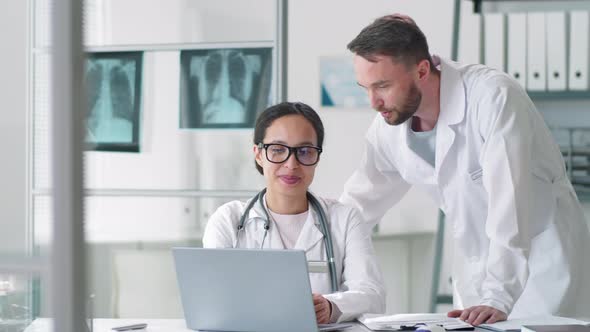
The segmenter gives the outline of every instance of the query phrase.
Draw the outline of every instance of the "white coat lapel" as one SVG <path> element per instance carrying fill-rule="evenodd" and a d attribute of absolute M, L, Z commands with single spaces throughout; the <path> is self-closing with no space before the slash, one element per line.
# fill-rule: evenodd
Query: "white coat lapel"
<path fill-rule="evenodd" d="M 389 151 L 393 157 L 399 158 L 399 163 L 408 167 L 400 167 L 399 171 L 401 175 L 408 183 L 417 184 L 435 184 L 434 169 L 428 162 L 421 157 L 413 150 L 409 147 L 409 139 L 412 121 L 409 120 L 397 126 L 386 126 L 385 130 L 390 132 L 391 135 L 395 137 L 398 143 L 389 145 Z"/>
<path fill-rule="evenodd" d="M 265 229 L 263 220 L 267 220 L 267 215 L 263 209 L 269 209 L 266 205 L 266 199 L 267 198 L 263 197 L 263 201 L 264 207 L 257 202 L 253 207 L 250 213 L 250 218 L 257 218 L 258 222 L 256 228 L 252 233 L 254 233 L 256 237 L 255 241 L 259 245 L 255 248 L 260 248 L 260 245 L 264 237 Z M 274 223 L 272 219 L 269 222 L 270 227 L 266 235 L 265 242 L 263 248 L 282 249 L 286 249 L 281 239 L 278 228 Z"/>
<path fill-rule="evenodd" d="M 409 171 L 401 170 L 400 171 L 405 180 L 411 183 L 436 184 L 432 165 L 425 160 L 409 147 L 408 139 L 411 131 L 411 119 L 399 125 L 399 140 L 400 144 L 396 148 L 401 150 L 399 154 L 404 159 L 403 163 L 410 166 Z"/>
<path fill-rule="evenodd" d="M 453 64 L 441 59 L 441 74 L 440 97 L 440 114 L 437 122 L 436 145 L 435 168 L 435 174 L 438 177 L 442 164 L 450 149 L 455 139 L 456 134 L 454 129 L 450 126 L 462 122 L 465 114 L 466 105 L 465 90 L 460 72 L 453 65 Z"/>
<path fill-rule="evenodd" d="M 323 234 L 319 228 L 319 217 L 315 211 L 310 207 L 309 212 L 307 218 L 295 245 L 293 249 L 300 249 L 306 252 L 310 250 L 323 239 Z"/>

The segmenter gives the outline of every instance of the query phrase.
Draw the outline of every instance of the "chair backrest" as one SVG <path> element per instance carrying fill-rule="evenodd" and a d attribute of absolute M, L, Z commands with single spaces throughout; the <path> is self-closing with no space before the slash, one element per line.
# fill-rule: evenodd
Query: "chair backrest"
<path fill-rule="evenodd" d="M 119 318 L 183 318 L 183 313 L 180 300 L 172 254 L 170 250 L 118 250 L 113 253 L 114 267 L 114 282 L 113 303 L 115 316 Z"/>

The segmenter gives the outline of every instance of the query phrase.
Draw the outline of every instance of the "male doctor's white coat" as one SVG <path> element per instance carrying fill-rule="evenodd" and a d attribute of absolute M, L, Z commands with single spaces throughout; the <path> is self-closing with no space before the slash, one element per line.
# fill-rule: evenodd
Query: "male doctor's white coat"
<path fill-rule="evenodd" d="M 378 114 L 366 136 L 366 149 L 359 168 L 346 183 L 341 201 L 355 205 L 370 225 L 376 224 L 387 210 L 399 201 L 412 185 L 420 187 L 436 200 L 452 225 L 454 256 L 452 274 L 455 308 L 465 308 L 476 305 L 488 305 L 507 313 L 512 318 L 533 315 L 552 314 L 575 317 L 590 317 L 590 237 L 580 204 L 568 178 L 560 151 L 542 118 L 522 88 L 504 73 L 479 65 L 463 65 L 443 60 L 441 64 L 440 113 L 436 127 L 435 167 L 431 165 L 407 147 L 410 120 L 398 126 L 388 125 Z"/>
<path fill-rule="evenodd" d="M 385 292 L 382 275 L 375 257 L 371 239 L 372 227 L 361 220 L 358 210 L 333 200 L 322 199 L 316 196 L 324 209 L 328 222 L 333 244 L 336 271 L 339 288 L 338 292 L 332 294 L 330 274 L 322 272 L 309 274 L 312 292 L 321 294 L 337 306 L 341 313 L 338 322 L 351 320 L 365 313 L 383 313 L 385 309 Z M 245 210 L 248 202 L 233 201 L 220 206 L 208 221 L 203 238 L 203 247 L 208 248 L 260 248 L 264 237 L 266 216 L 261 205 L 257 202 L 249 212 L 243 230 L 239 232 L 239 240 L 237 229 L 239 221 Z M 327 261 L 324 237 L 320 230 L 318 213 L 310 206 L 310 212 L 293 249 L 304 250 L 308 261 Z M 278 230 L 271 219 L 270 228 L 264 242 L 263 249 L 285 249 Z"/>

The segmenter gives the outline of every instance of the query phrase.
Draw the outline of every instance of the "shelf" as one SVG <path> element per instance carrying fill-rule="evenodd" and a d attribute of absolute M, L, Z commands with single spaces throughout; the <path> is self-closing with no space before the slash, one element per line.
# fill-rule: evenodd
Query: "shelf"
<path fill-rule="evenodd" d="M 560 11 L 583 10 L 590 10 L 590 2 L 586 0 L 542 0 L 537 1 L 525 0 L 472 0 L 474 5 L 473 7 L 475 13 L 500 13 L 523 12 L 539 12 Z"/>
<path fill-rule="evenodd" d="M 566 147 L 562 147 L 561 150 L 562 154 L 564 157 L 569 156 L 569 155 L 571 151 L 572 156 L 577 156 L 590 157 L 590 147 L 585 147 L 575 146 L 573 147 L 572 147 L 570 152 L 570 149 Z M 574 166 L 581 166 L 578 164 L 574 164 Z"/>
<path fill-rule="evenodd" d="M 527 91 L 527 93 L 532 100 L 560 100 L 564 99 L 575 100 L 583 100 L 587 99 L 590 100 L 590 91 L 559 91 L 547 92 L 531 91 Z"/>

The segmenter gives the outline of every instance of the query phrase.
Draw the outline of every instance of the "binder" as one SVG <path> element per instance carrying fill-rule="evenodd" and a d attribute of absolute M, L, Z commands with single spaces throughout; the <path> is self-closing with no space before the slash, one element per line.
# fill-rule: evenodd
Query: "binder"
<path fill-rule="evenodd" d="M 589 24 L 589 17 L 587 11 L 572 11 L 570 14 L 570 43 L 568 81 L 570 90 L 588 90 L 588 52 L 589 42 L 588 38 Z"/>
<path fill-rule="evenodd" d="M 565 12 L 548 12 L 545 17 L 546 21 L 547 35 L 547 87 L 549 91 L 562 91 L 566 89 L 566 51 Z"/>
<path fill-rule="evenodd" d="M 474 14 L 471 1 L 466 4 L 465 10 L 461 10 L 460 25 L 462 27 L 459 32 L 458 60 L 463 63 L 480 63 L 480 35 L 481 27 L 480 22 L 481 18 L 479 14 Z"/>
<path fill-rule="evenodd" d="M 504 15 L 500 13 L 495 13 L 491 14 L 485 14 L 483 18 L 484 22 L 484 63 L 488 66 L 503 71 L 505 70 L 504 52 L 505 48 L 504 35 L 504 31 L 505 27 L 504 22 Z"/>
<path fill-rule="evenodd" d="M 508 74 L 511 76 L 524 88 L 526 87 L 526 27 L 526 13 L 510 13 L 508 16 L 508 25 L 507 42 L 508 48 L 507 52 L 508 56 L 506 65 Z"/>
<path fill-rule="evenodd" d="M 541 12 L 533 12 L 527 14 L 527 79 L 526 86 L 528 91 L 543 91 L 547 90 L 546 70 L 546 39 L 545 13 Z"/>

